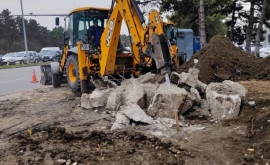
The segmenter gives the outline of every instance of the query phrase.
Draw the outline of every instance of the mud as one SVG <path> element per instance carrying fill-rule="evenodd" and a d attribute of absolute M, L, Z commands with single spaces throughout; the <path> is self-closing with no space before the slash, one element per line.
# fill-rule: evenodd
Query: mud
<path fill-rule="evenodd" d="M 198 59 L 199 61 L 197 68 L 200 70 L 199 76 L 199 80 L 207 84 L 214 82 L 221 82 L 224 80 L 232 80 L 234 81 L 256 79 L 259 80 L 270 80 L 270 68 L 269 64 L 270 62 L 270 58 L 266 59 L 259 59 L 246 53 L 233 45 L 228 39 L 220 35 L 216 35 L 218 36 L 213 37 L 208 45 L 200 51 L 195 54 L 190 60 L 179 68 L 178 72 L 180 73 L 184 72 L 188 72 L 189 68 L 194 67 L 194 59 Z"/>
<path fill-rule="evenodd" d="M 178 145 L 174 145 L 169 141 L 162 141 L 152 136 L 147 136 L 141 133 L 130 131 L 113 132 L 93 131 L 91 132 L 87 131 L 73 132 L 69 133 L 64 130 L 66 129 L 61 127 L 55 128 L 47 127 L 39 130 L 34 130 L 31 136 L 27 133 L 21 134 L 16 137 L 16 141 L 18 141 L 18 145 L 13 147 L 19 150 L 14 150 L 14 154 L 22 158 L 18 160 L 18 164 L 51 164 L 48 162 L 55 162 L 60 159 L 69 160 L 73 163 L 76 162 L 80 164 L 148 164 L 149 161 L 152 164 L 159 164 L 162 162 L 165 164 L 184 164 L 184 157 L 190 155 Z"/>

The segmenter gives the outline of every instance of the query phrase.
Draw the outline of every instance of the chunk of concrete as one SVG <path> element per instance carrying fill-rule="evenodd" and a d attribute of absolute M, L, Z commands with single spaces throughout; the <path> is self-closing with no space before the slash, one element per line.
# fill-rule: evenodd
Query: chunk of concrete
<path fill-rule="evenodd" d="M 104 90 L 110 88 L 117 88 L 118 86 L 115 82 L 108 80 L 104 79 L 106 80 L 98 79 L 93 81 L 92 80 L 93 85 L 100 90 Z"/>
<path fill-rule="evenodd" d="M 207 85 L 202 82 L 198 79 L 199 74 L 199 70 L 195 68 L 194 69 L 190 69 L 188 73 L 183 72 L 180 74 L 178 74 L 179 77 L 178 84 L 182 84 L 181 83 L 191 86 L 189 87 L 192 87 L 203 93 L 204 93 L 207 86 Z M 176 74 L 175 75 L 176 77 Z"/>
<path fill-rule="evenodd" d="M 195 110 L 190 113 L 189 112 L 189 116 L 200 117 L 204 117 L 208 118 L 212 117 L 211 112 L 210 114 L 210 109 L 209 104 L 207 100 L 202 99 L 200 103 L 200 106 L 195 106 L 191 109 Z"/>
<path fill-rule="evenodd" d="M 111 89 L 101 90 L 97 89 L 95 90 L 90 94 L 83 94 L 81 98 L 81 107 L 87 109 L 91 109 L 95 108 L 104 107 L 106 106 L 107 100 L 111 91 Z"/>
<path fill-rule="evenodd" d="M 146 84 L 142 84 L 144 90 L 146 94 L 146 107 L 149 107 L 151 103 L 152 102 L 155 95 L 155 93 L 159 86 L 158 84 L 154 84 L 148 83 Z"/>
<path fill-rule="evenodd" d="M 182 108 L 180 109 L 179 114 L 182 115 L 183 114 L 192 108 L 194 104 L 194 100 L 192 98 L 190 94 L 188 94 L 184 102 L 184 104 Z"/>
<path fill-rule="evenodd" d="M 113 91 L 109 94 L 106 106 L 106 108 L 112 110 L 116 110 L 116 108 L 122 104 L 122 93 L 121 93 L 122 91 L 117 89 L 113 89 L 115 90 L 111 90 Z"/>
<path fill-rule="evenodd" d="M 161 84 L 157 91 L 156 92 L 152 102 L 147 111 L 151 116 L 157 118 L 157 117 L 170 118 L 174 118 L 175 111 L 181 110 L 185 102 L 187 95 L 187 93 L 185 89 L 179 88 L 176 85 L 172 84 L 171 84 L 169 88 L 166 84 Z"/>
<path fill-rule="evenodd" d="M 121 129 L 122 128 L 126 127 L 130 125 L 130 121 L 127 116 L 122 113 L 123 112 L 118 112 L 116 116 L 116 119 L 114 123 L 111 128 L 111 130 Z"/>
<path fill-rule="evenodd" d="M 142 84 L 151 83 L 155 83 L 154 80 L 155 82 L 154 77 L 155 79 L 155 74 L 153 74 L 150 72 L 146 73 L 148 74 L 142 75 L 137 79 L 138 82 Z"/>
<path fill-rule="evenodd" d="M 190 91 L 190 95 L 191 97 L 195 102 L 200 103 L 202 98 L 201 98 L 200 94 L 198 90 L 194 88 L 191 88 Z"/>
<path fill-rule="evenodd" d="M 239 83 L 228 80 L 223 81 L 222 83 L 230 86 L 235 91 L 237 91 L 237 95 L 238 94 L 243 98 L 245 97 L 248 91 L 245 87 L 240 84 Z"/>
<path fill-rule="evenodd" d="M 211 112 L 213 118 L 217 120 L 229 119 L 233 119 L 237 118 L 240 112 L 240 109 L 242 100 L 241 98 L 245 96 L 244 92 L 237 89 L 244 88 L 239 86 L 241 84 L 237 84 L 232 82 L 228 82 L 226 83 L 212 83 L 207 86 L 206 91 L 206 96 Z M 235 85 L 236 86 L 238 87 L 236 89 Z"/>
<path fill-rule="evenodd" d="M 123 92 L 122 94 L 123 102 L 124 105 L 133 104 L 137 104 L 143 109 L 147 108 L 146 107 L 146 94 L 144 90 L 142 85 L 135 79 L 130 79 L 126 81 L 121 85 L 120 90 L 124 91 Z"/>
<path fill-rule="evenodd" d="M 144 123 L 147 124 L 151 124 L 153 123 L 153 119 L 149 116 L 136 104 L 132 104 L 128 105 L 122 106 L 120 111 L 124 114 L 130 119 L 136 122 Z"/>
<path fill-rule="evenodd" d="M 155 74 L 154 81 L 154 83 L 162 84 L 166 82 L 165 75 L 163 74 Z"/>

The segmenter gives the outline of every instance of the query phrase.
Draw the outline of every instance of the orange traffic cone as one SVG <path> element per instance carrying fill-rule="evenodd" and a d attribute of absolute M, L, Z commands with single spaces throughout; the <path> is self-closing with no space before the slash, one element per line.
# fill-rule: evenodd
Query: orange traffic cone
<path fill-rule="evenodd" d="M 33 74 L 31 83 L 37 83 L 38 82 L 36 77 L 35 70 L 34 68 L 33 70 Z"/>

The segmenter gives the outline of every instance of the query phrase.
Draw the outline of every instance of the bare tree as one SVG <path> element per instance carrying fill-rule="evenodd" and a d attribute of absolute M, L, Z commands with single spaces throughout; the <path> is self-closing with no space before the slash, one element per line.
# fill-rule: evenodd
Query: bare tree
<path fill-rule="evenodd" d="M 266 10 L 266 9 L 268 5 L 268 0 L 264 0 L 264 1 L 261 13 L 260 20 L 257 30 L 256 35 L 256 42 L 255 53 L 257 57 L 259 57 L 259 53 L 260 45 L 261 38 L 263 27 L 263 23 L 265 18 Z"/>
<path fill-rule="evenodd" d="M 199 23 L 200 27 L 199 29 L 200 33 L 201 47 L 207 46 L 206 45 L 206 39 L 205 24 L 205 17 L 204 4 L 204 0 L 200 0 L 199 16 Z"/>
<path fill-rule="evenodd" d="M 246 51 L 251 54 L 251 48 L 252 34 L 254 22 L 255 5 L 256 0 L 251 0 L 250 13 L 250 14 L 248 22 L 248 26 L 246 34 Z"/>

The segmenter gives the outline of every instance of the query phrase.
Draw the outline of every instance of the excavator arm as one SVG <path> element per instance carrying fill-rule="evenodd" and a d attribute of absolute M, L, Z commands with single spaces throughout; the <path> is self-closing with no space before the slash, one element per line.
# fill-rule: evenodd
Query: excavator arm
<path fill-rule="evenodd" d="M 117 54 L 117 48 L 119 40 L 121 27 L 123 19 L 126 24 L 133 40 L 132 47 L 132 54 L 134 59 L 133 66 L 146 66 L 145 62 L 145 58 L 151 58 L 154 60 L 156 68 L 162 72 L 169 72 L 172 64 L 172 60 L 170 55 L 170 51 L 168 46 L 168 42 L 164 33 L 159 34 L 155 32 L 155 27 L 150 24 L 144 25 L 145 23 L 143 16 L 135 0 L 115 0 L 115 5 L 113 9 L 109 20 L 107 25 L 101 38 L 101 49 L 100 68 L 100 72 L 101 76 L 109 74 L 114 74 L 115 68 L 115 61 Z"/>

